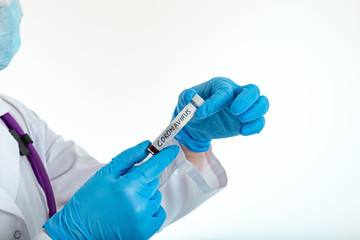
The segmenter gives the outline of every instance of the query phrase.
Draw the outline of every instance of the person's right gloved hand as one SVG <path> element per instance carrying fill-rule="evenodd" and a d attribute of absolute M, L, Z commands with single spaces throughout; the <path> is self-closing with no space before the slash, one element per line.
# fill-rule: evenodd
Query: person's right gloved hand
<path fill-rule="evenodd" d="M 61 211 L 56 214 L 44 224 L 44 227 L 52 239 L 120 239 L 124 240 L 131 239 L 148 239 L 159 230 L 166 218 L 166 214 L 164 210 L 161 206 L 161 194 L 158 189 L 159 181 L 159 176 L 164 169 L 175 159 L 179 151 L 179 146 L 170 146 L 164 149 L 159 153 L 140 165 L 135 166 L 133 165 L 141 161 L 146 157 L 148 153 L 146 149 L 150 145 L 150 141 L 145 141 L 132 148 L 126 150 L 113 159 L 110 163 L 102 168 L 83 185 L 74 195 Z"/>

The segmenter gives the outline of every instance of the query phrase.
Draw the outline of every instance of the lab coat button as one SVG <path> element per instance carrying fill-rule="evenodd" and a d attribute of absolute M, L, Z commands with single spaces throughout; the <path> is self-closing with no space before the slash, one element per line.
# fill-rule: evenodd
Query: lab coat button
<path fill-rule="evenodd" d="M 17 239 L 19 239 L 21 236 L 21 231 L 20 230 L 16 230 L 14 234 L 14 238 Z"/>

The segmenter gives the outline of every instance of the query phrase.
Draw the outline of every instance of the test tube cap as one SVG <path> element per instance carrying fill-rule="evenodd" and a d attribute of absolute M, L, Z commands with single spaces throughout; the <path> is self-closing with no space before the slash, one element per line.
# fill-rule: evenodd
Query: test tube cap
<path fill-rule="evenodd" d="M 195 94 L 191 101 L 197 108 L 199 108 L 206 102 L 197 94 Z"/>

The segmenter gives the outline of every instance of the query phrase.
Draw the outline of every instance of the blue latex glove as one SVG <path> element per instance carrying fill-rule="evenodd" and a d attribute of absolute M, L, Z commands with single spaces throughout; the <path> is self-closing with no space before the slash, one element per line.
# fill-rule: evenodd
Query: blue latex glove
<path fill-rule="evenodd" d="M 0 1 L 0 70 L 1 70 L 8 66 L 8 65 L 18 50 L 20 46 L 20 25 L 22 16 L 22 12 L 19 0 L 10 1 L 4 0 L 6 1 Z"/>
<path fill-rule="evenodd" d="M 173 114 L 173 118 L 188 104 L 196 93 L 202 97 L 206 101 L 197 111 L 194 116 L 180 132 L 176 135 L 176 139 L 190 150 L 196 152 L 203 152 L 209 150 L 211 139 L 225 138 L 240 135 L 250 135 L 261 132 L 265 124 L 265 120 L 263 116 L 267 111 L 269 107 L 269 100 L 264 96 L 260 96 L 260 92 L 257 86 L 252 84 L 244 86 L 239 86 L 229 79 L 221 77 L 217 77 L 190 89 L 185 90 L 180 94 L 178 104 Z"/>
<path fill-rule="evenodd" d="M 153 234 L 157 232 L 165 220 L 166 214 L 164 210 L 160 205 L 162 196 L 158 189 L 159 181 L 158 177 L 165 168 L 174 160 L 177 155 L 179 150 L 179 146 L 170 146 L 164 149 L 155 156 L 138 166 L 134 166 L 134 164 L 140 162 L 146 157 L 148 153 L 146 149 L 150 145 L 150 141 L 145 141 L 134 147 L 124 151 L 90 178 L 74 195 L 61 211 L 56 214 L 43 225 L 52 239 L 97 239 L 120 239 L 124 240 L 137 239 L 149 239 Z"/>

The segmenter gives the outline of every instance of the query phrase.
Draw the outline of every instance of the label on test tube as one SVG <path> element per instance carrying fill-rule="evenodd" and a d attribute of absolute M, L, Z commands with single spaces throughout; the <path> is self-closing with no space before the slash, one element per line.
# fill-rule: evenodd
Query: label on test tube
<path fill-rule="evenodd" d="M 152 145 L 149 146 L 148 151 L 153 155 L 154 155 L 161 151 L 167 144 L 170 140 L 174 138 L 177 133 L 189 122 L 194 115 L 197 109 L 203 105 L 205 101 L 198 95 L 196 94 L 192 99 L 190 103 L 184 107 L 182 111 L 177 115 L 169 125 L 152 144 Z"/>

